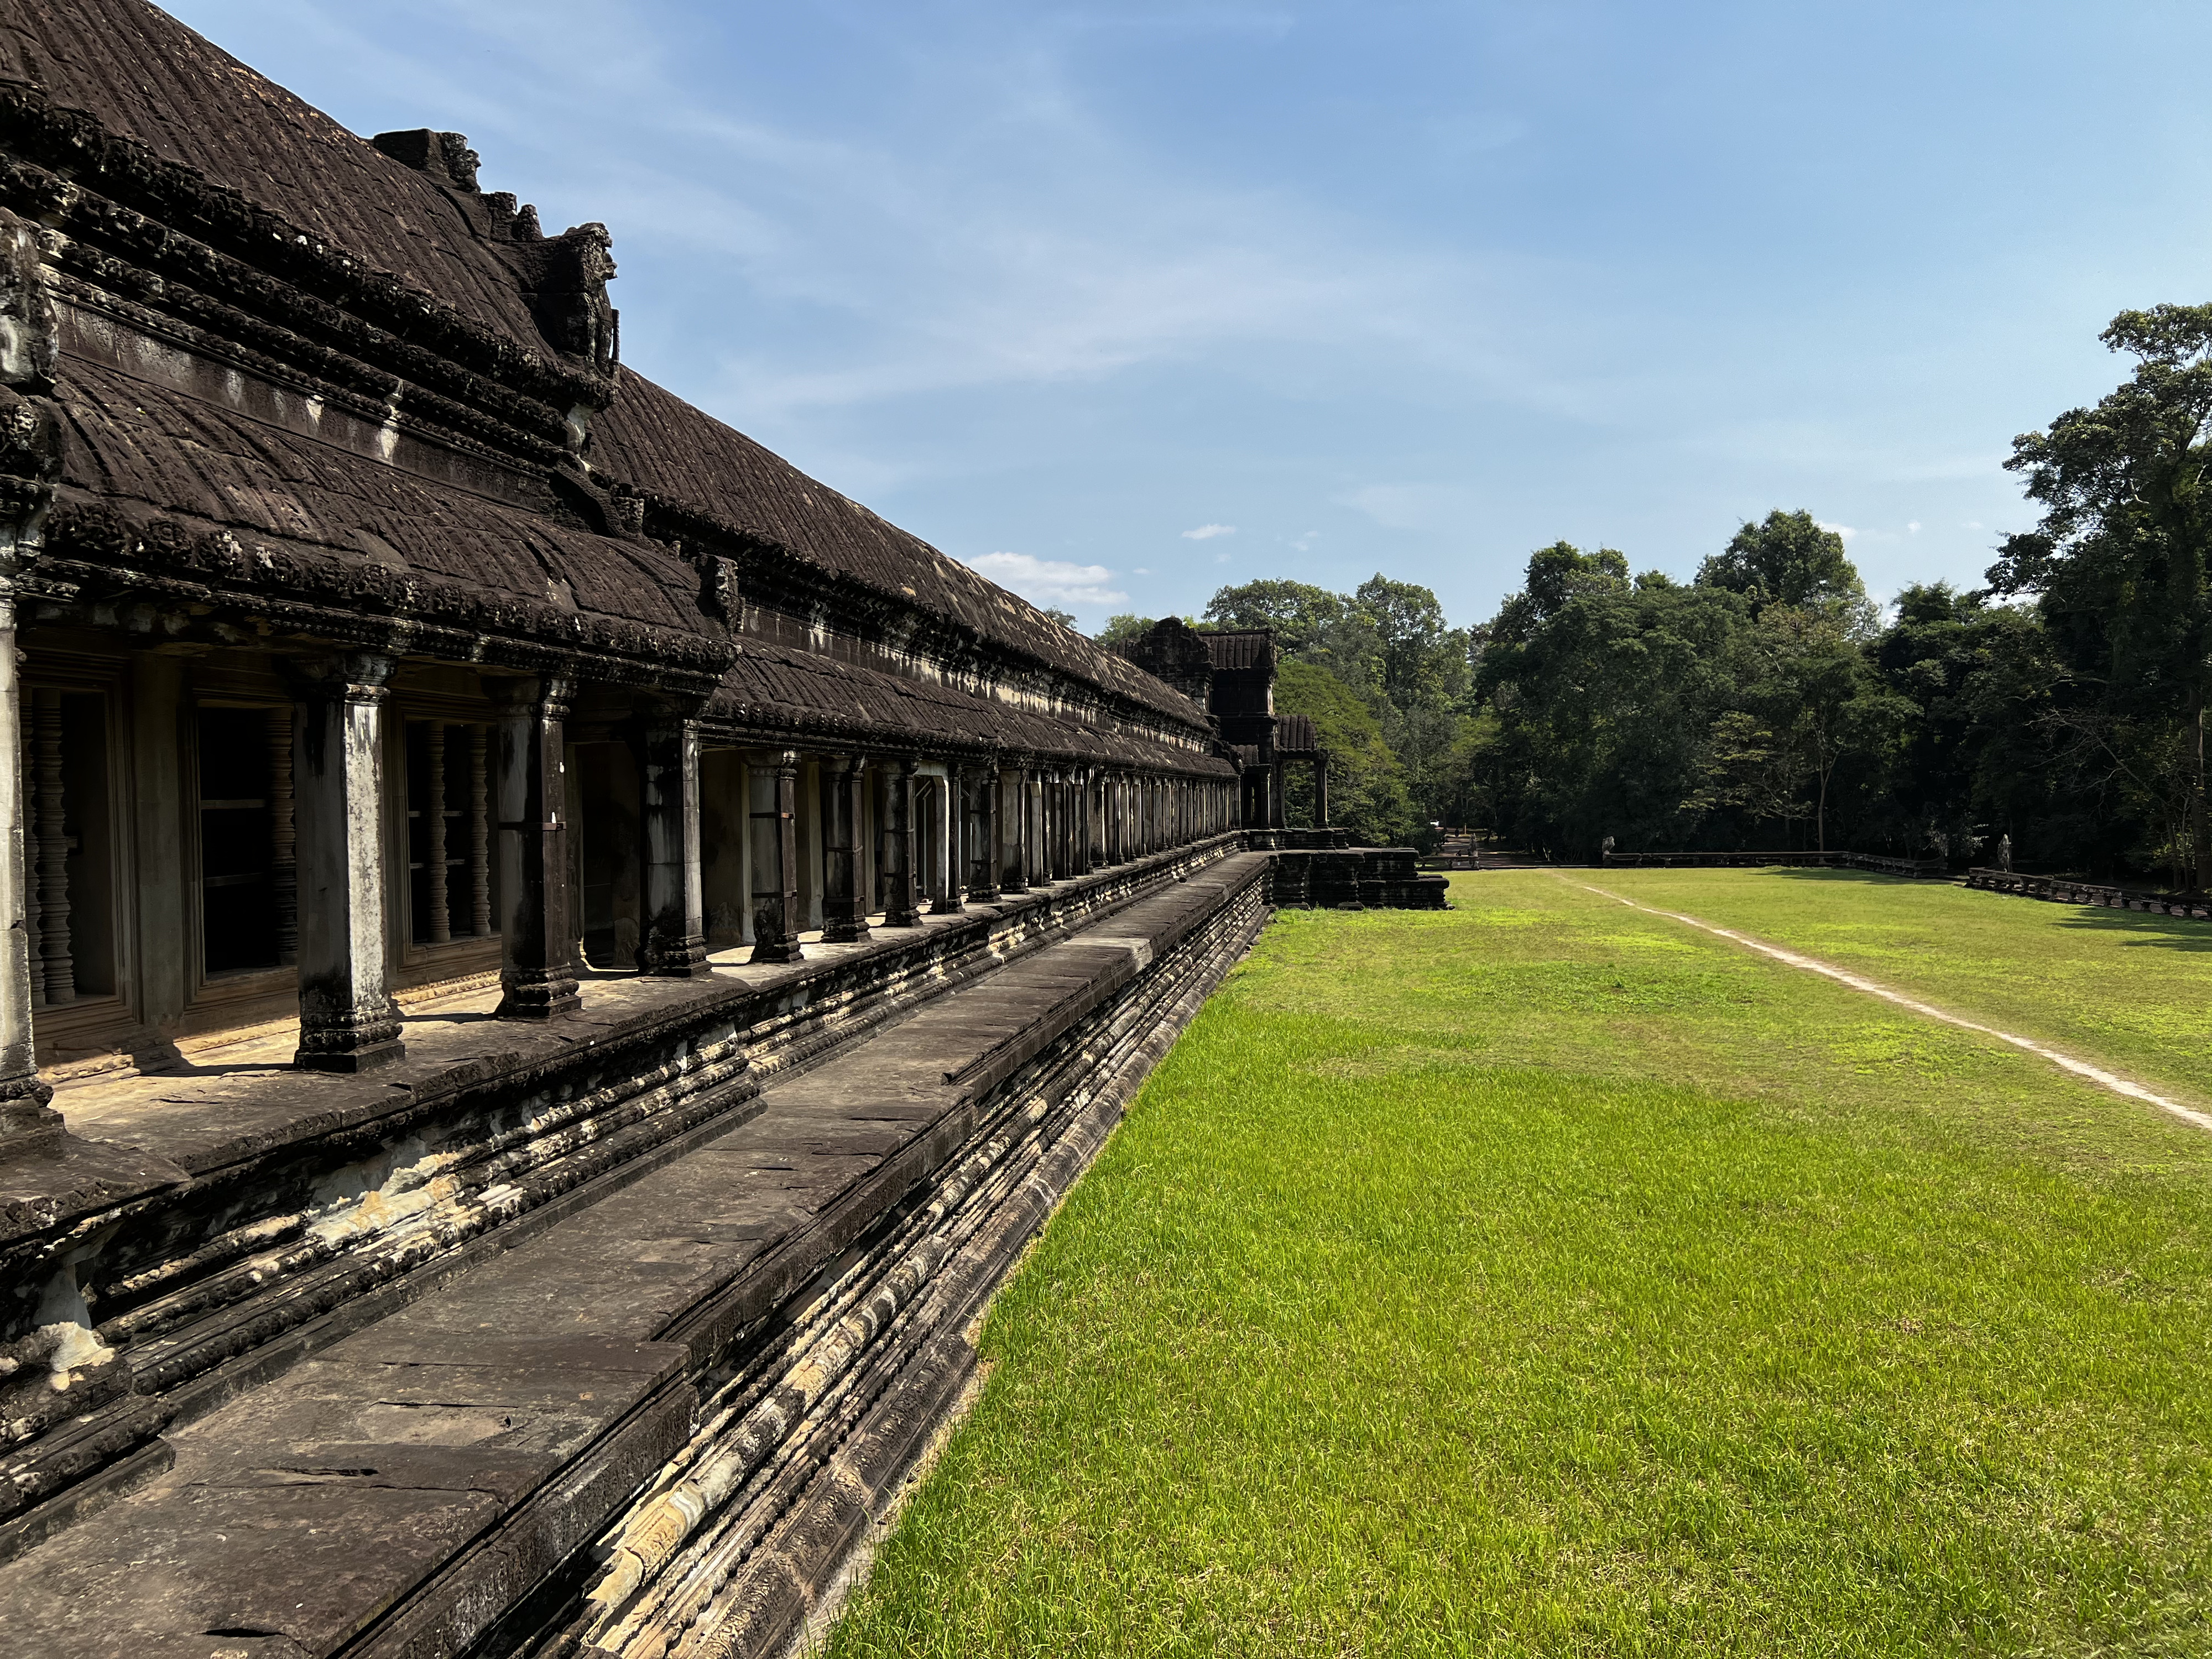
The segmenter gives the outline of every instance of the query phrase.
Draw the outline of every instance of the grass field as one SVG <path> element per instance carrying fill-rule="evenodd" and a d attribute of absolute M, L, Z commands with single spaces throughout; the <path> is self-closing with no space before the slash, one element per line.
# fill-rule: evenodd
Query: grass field
<path fill-rule="evenodd" d="M 1452 914 L 1285 915 L 1180 1042 L 996 1306 L 983 1333 L 991 1378 L 830 1641 L 834 1654 L 2203 1654 L 2212 1650 L 2211 1135 L 2070 1079 L 2044 1062 L 1598 897 L 1545 872 L 1457 878 Z M 1632 895 L 1854 963 L 1997 1024 L 2027 1026 L 2149 1079 L 2203 1079 L 2205 989 L 2197 957 L 2109 927 L 2067 929 L 2059 908 L 1868 882 L 1649 873 Z M 2129 1024 L 2097 1024 L 2105 975 L 2137 1006 Z M 2056 986 L 2042 1024 L 2029 981 Z"/>
<path fill-rule="evenodd" d="M 1587 880 L 1644 903 L 1684 911 L 1864 974 L 1941 1006 L 1969 1007 L 1987 1023 L 2100 1057 L 2107 1065 L 2200 1109 L 2212 1105 L 2212 926 L 2202 921 L 1977 893 L 1945 883 L 1890 878 L 1856 872 L 1806 870 L 1685 872 L 1622 870 L 1589 873 Z"/>

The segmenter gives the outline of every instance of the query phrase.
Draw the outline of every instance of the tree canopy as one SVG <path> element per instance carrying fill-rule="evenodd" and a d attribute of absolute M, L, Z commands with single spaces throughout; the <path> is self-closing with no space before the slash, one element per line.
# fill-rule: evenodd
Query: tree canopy
<path fill-rule="evenodd" d="M 2175 887 L 2202 887 L 2212 859 L 2204 748 L 2212 656 L 2212 307 L 2163 306 L 2116 317 L 2102 339 L 2133 367 L 2112 392 L 2016 440 L 2009 463 L 2040 515 L 2033 528 L 2006 539 L 1978 592 L 1939 583 L 1906 586 L 1884 615 L 1870 602 L 1840 532 L 1797 508 L 1743 522 L 1687 582 L 1632 567 L 1622 551 L 1557 542 L 1529 554 L 1520 586 L 1485 624 L 1455 628 L 1431 590 L 1378 574 L 1346 593 L 1284 579 L 1218 589 L 1200 626 L 1272 629 L 1282 659 L 1278 709 L 1310 716 L 1336 763 L 1332 814 L 1371 840 L 1422 839 L 1434 823 L 1472 824 L 1532 849 L 1588 858 L 1609 837 L 1623 849 L 1838 848 L 1969 859 L 2008 836 L 2018 862 L 2103 875 L 2162 873 Z M 1150 623 L 1115 617 L 1099 637 L 1113 644 Z M 1294 781 L 1293 823 L 1310 804 Z"/>

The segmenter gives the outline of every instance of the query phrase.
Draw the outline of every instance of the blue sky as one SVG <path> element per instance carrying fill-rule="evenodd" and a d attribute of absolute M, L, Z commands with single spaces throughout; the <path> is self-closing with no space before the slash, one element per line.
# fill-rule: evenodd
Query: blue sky
<path fill-rule="evenodd" d="M 624 360 L 958 557 L 1094 628 L 1110 611 L 1198 611 L 1218 585 L 1276 575 L 1346 588 L 1377 570 L 1433 586 L 1456 623 L 1487 618 L 1537 545 L 1562 537 L 1685 576 L 1746 517 L 1798 506 L 1840 527 L 1875 592 L 1939 576 L 1973 583 L 1999 536 L 2030 520 L 2002 462 L 2011 439 L 2122 378 L 2095 334 L 2121 307 L 2212 297 L 2212 100 L 2204 92 L 2212 9 L 2201 4 L 1692 3 L 1048 3 L 652 0 L 178 0 L 185 21 L 360 132 L 422 125 L 465 131 L 483 158 L 483 184 L 537 202 L 550 228 L 596 218 L 613 231 Z"/>

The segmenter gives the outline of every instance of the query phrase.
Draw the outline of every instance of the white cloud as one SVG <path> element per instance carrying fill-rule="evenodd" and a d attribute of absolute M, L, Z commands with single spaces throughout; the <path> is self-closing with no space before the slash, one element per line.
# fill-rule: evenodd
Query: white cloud
<path fill-rule="evenodd" d="M 1139 576 L 1149 576 L 1152 573 L 1149 568 L 1137 567 L 1133 568 L 1132 574 Z"/>
<path fill-rule="evenodd" d="M 1125 602 L 1129 595 L 1109 586 L 1116 574 L 1106 567 L 1041 559 L 1028 554 L 997 551 L 966 562 L 980 574 L 1038 605 L 1105 605 Z"/>
<path fill-rule="evenodd" d="M 1921 522 L 1917 520 L 1908 521 L 1906 527 L 1909 533 L 1918 534 L 1923 527 Z"/>
<path fill-rule="evenodd" d="M 1819 528 L 1837 534 L 1847 544 L 1857 537 L 1861 533 L 1856 528 L 1841 524 L 1824 521 L 1816 521 Z"/>
<path fill-rule="evenodd" d="M 1212 522 L 1181 532 L 1183 538 L 1200 541 L 1235 534 L 1237 526 Z"/>

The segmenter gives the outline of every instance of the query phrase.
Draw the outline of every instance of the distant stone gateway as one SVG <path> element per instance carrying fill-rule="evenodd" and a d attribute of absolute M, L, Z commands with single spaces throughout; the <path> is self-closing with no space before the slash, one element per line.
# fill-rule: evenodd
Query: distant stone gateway
<path fill-rule="evenodd" d="M 622 365 L 606 227 L 544 234 L 533 208 L 483 189 L 465 139 L 428 130 L 357 137 L 140 0 L 15 0 L 0 17 L 0 1619 L 10 1651 L 50 1655 L 723 1655 L 776 1652 L 811 1617 L 973 1374 L 970 1322 L 1145 1076 L 1277 905 L 1441 907 L 1443 881 L 1328 828 L 1328 761 L 1308 720 L 1274 714 L 1273 638 L 1163 623 L 1121 654 L 1107 652 Z M 1314 768 L 1316 828 L 1285 827 L 1285 769 Z"/>

